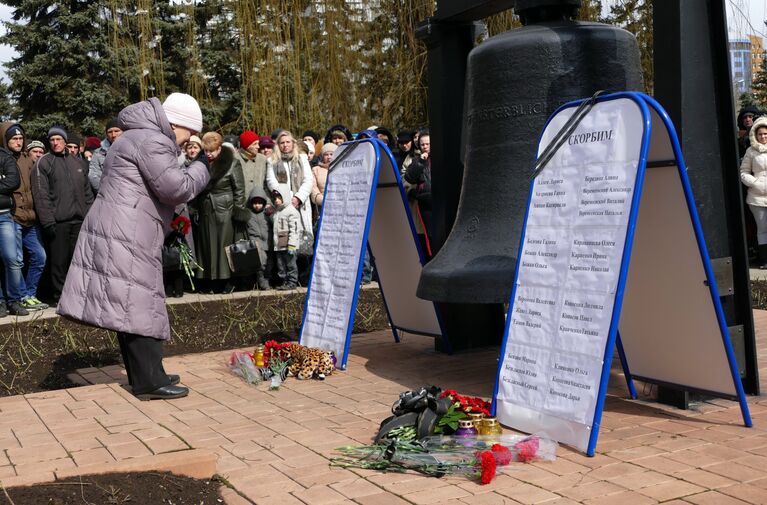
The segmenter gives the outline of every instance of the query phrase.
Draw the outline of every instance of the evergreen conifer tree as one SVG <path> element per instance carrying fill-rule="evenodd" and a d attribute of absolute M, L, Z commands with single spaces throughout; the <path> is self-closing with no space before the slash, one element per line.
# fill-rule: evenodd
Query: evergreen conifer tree
<path fill-rule="evenodd" d="M 753 106 L 758 108 L 759 106 L 754 97 L 753 93 L 747 92 L 742 92 L 737 98 L 738 109 L 748 106 Z"/>
<path fill-rule="evenodd" d="M 645 92 L 652 94 L 654 76 L 653 61 L 653 33 L 652 0 L 617 0 L 610 8 L 610 12 L 604 22 L 621 27 L 635 35 L 639 46 L 641 63 L 644 80 Z"/>
<path fill-rule="evenodd" d="M 767 108 L 767 57 L 762 62 L 762 63 L 752 82 L 752 86 L 753 98 L 757 106 L 761 109 Z"/>
<path fill-rule="evenodd" d="M 1 2 L 13 8 L 13 20 L 6 24 L 7 33 L 0 38 L 0 43 L 10 45 L 19 55 L 7 64 L 7 72 L 12 84 L 10 88 L 15 105 L 13 115 L 24 122 L 30 137 L 42 137 L 53 123 L 87 134 L 103 132 L 103 121 L 114 114 L 127 103 L 125 95 L 110 87 L 110 61 L 104 58 L 104 49 L 107 43 L 100 13 L 102 2 L 75 0 L 60 2 L 33 0 L 6 0 Z"/>

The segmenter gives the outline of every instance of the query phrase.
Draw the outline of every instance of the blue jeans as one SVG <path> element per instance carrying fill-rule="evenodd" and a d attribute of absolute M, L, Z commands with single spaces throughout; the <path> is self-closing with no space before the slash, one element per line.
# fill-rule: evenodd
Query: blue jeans
<path fill-rule="evenodd" d="M 16 224 L 9 212 L 0 214 L 0 259 L 3 263 L 5 273 L 6 291 L 7 298 L 9 302 L 20 301 L 23 297 L 26 289 L 22 272 L 23 262 L 23 252 L 16 238 Z M 0 300 L 2 300 L 2 294 L 0 294 Z"/>
<path fill-rule="evenodd" d="M 23 261 L 23 251 L 27 251 L 28 257 L 27 272 L 24 281 L 25 287 L 22 298 L 31 297 L 36 297 L 38 285 L 46 263 L 46 253 L 42 243 L 39 227 L 37 225 L 25 226 L 15 223 L 16 227 L 16 235 L 17 249 L 21 255 L 19 260 Z"/>

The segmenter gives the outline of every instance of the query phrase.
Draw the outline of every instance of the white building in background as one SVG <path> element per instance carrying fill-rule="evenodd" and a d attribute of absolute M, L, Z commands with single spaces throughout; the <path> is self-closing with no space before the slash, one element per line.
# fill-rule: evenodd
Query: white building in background
<path fill-rule="evenodd" d="M 752 68 L 752 54 L 751 49 L 752 43 L 748 37 L 743 39 L 730 39 L 728 44 L 730 55 L 730 71 L 733 84 L 733 93 L 735 97 L 745 92 L 750 92 L 753 79 Z"/>

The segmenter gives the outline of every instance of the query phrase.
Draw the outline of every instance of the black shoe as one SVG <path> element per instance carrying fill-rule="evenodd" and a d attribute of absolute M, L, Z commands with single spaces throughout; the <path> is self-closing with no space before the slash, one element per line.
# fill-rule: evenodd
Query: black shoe
<path fill-rule="evenodd" d="M 29 315 L 29 311 L 23 307 L 19 301 L 15 301 L 8 303 L 8 312 L 12 315 L 21 316 L 25 316 Z"/>
<path fill-rule="evenodd" d="M 180 381 L 180 376 L 176 374 L 167 374 L 168 377 L 170 381 L 170 385 L 173 385 L 171 386 L 178 384 Z"/>
<path fill-rule="evenodd" d="M 173 399 L 187 396 L 189 392 L 188 388 L 180 386 L 168 385 L 156 389 L 150 392 L 141 394 L 134 394 L 137 398 L 143 401 L 157 399 Z"/>
<path fill-rule="evenodd" d="M 7 310 L 5 302 L 1 301 L 0 302 L 0 318 L 7 317 L 8 315 L 8 310 Z"/>
<path fill-rule="evenodd" d="M 297 288 L 297 285 L 295 284 L 284 284 L 282 285 L 277 287 L 276 290 L 284 291 L 289 290 L 293 290 Z"/>

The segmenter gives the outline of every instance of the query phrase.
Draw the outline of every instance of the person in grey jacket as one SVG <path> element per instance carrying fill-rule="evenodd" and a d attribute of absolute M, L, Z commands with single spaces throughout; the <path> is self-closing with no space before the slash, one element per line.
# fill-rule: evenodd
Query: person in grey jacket
<path fill-rule="evenodd" d="M 97 198 L 83 224 L 57 313 L 90 325 L 116 331 L 133 395 L 143 400 L 159 398 L 166 399 L 186 396 L 189 389 L 175 385 L 180 377 L 167 375 L 162 364 L 162 342 L 171 338 L 163 284 L 161 248 L 176 206 L 193 198 L 204 189 L 210 179 L 205 161 L 196 162 L 183 169 L 178 164 L 179 147 L 202 128 L 202 113 L 196 100 L 187 94 L 173 93 L 162 103 L 156 98 L 128 106 L 119 113 L 119 120 L 126 130 L 108 151 Z"/>
<path fill-rule="evenodd" d="M 89 164 L 89 172 L 88 177 L 93 190 L 94 194 L 98 192 L 101 178 L 103 173 L 103 168 L 109 148 L 123 132 L 123 128 L 119 122 L 118 118 L 114 118 L 107 122 L 105 129 L 105 137 L 99 148 L 93 151 L 93 155 Z"/>
<path fill-rule="evenodd" d="M 256 281 L 258 289 L 263 290 L 271 289 L 269 281 L 269 274 L 272 269 L 272 263 L 269 257 L 272 250 L 272 225 L 270 217 L 274 210 L 272 206 L 268 205 L 269 200 L 263 186 L 255 186 L 250 193 L 248 199 L 248 208 L 253 212 L 247 224 L 248 238 L 258 246 L 258 250 L 260 267 L 256 273 Z"/>

